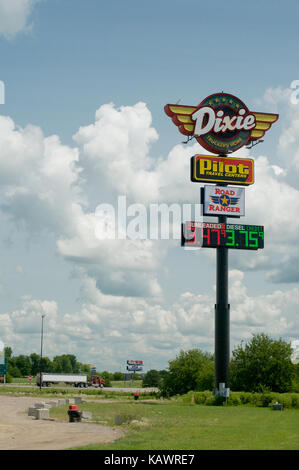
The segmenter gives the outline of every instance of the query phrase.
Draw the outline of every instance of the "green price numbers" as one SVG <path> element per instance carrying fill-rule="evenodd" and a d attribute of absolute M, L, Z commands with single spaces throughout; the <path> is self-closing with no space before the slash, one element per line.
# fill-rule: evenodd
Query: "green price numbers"
<path fill-rule="evenodd" d="M 240 230 L 238 225 L 237 228 L 226 229 L 226 237 L 225 246 L 229 248 L 244 249 L 255 249 L 264 248 L 264 234 L 263 230 L 259 227 L 251 229 L 251 226 L 240 226 Z"/>

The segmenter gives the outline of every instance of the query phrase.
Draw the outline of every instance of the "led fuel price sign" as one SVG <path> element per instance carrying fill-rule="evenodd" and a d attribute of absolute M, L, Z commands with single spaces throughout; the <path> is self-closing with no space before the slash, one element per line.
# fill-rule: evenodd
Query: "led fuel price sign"
<path fill-rule="evenodd" d="M 182 225 L 182 232 L 181 245 L 187 247 L 196 247 L 211 248 L 224 247 L 234 249 L 256 250 L 264 248 L 264 227 L 255 225 L 233 224 L 212 223 L 200 222 L 187 222 Z"/>

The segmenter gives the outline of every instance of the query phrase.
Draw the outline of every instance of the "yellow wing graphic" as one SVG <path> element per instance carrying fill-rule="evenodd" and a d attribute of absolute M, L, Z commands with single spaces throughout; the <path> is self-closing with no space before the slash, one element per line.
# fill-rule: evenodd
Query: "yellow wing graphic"
<path fill-rule="evenodd" d="M 255 112 L 251 112 L 249 113 L 254 115 L 256 120 L 256 124 L 252 131 L 251 131 L 249 140 L 254 140 L 261 139 L 264 135 L 266 131 L 270 129 L 271 125 L 275 122 L 276 122 L 279 116 L 278 114 L 261 113 Z"/>
<path fill-rule="evenodd" d="M 199 108 L 195 106 L 189 106 L 174 104 L 167 104 L 164 108 L 165 113 L 170 117 L 175 125 L 178 126 L 180 132 L 185 135 L 189 136 L 194 134 L 195 122 L 192 118 L 192 114 Z M 254 128 L 250 131 L 249 141 L 257 140 L 262 138 L 267 130 L 269 130 L 272 124 L 277 121 L 279 115 L 275 114 L 264 113 L 254 112 L 249 111 L 249 113 L 254 115 L 256 120 L 256 124 Z"/>
<path fill-rule="evenodd" d="M 164 108 L 165 113 L 172 118 L 173 123 L 178 127 L 180 132 L 185 135 L 193 135 L 195 126 L 195 121 L 193 120 L 191 115 L 199 108 L 195 106 L 187 106 L 175 104 L 167 104 Z"/>

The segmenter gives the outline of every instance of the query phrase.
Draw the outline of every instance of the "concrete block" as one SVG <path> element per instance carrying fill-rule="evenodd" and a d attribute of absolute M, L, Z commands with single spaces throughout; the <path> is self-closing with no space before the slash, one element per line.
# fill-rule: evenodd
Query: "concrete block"
<path fill-rule="evenodd" d="M 57 407 L 58 403 L 54 401 L 53 402 L 49 402 L 45 404 L 50 408 L 52 408 Z"/>
<path fill-rule="evenodd" d="M 38 409 L 43 408 L 44 408 L 45 402 L 41 402 L 39 403 L 35 403 L 35 408 L 40 408 Z"/>
<path fill-rule="evenodd" d="M 49 409 L 45 408 L 40 408 L 42 409 L 36 409 L 36 419 L 39 420 L 45 419 L 49 419 Z"/>
<path fill-rule="evenodd" d="M 68 400 L 68 404 L 71 404 L 69 405 L 74 404 L 75 404 L 75 399 L 73 398 L 69 398 Z"/>
<path fill-rule="evenodd" d="M 75 404 L 81 404 L 82 402 L 82 398 L 80 397 L 75 397 L 74 400 L 75 400 Z"/>
<path fill-rule="evenodd" d="M 81 414 L 81 418 L 86 419 L 92 419 L 92 413 L 87 411 L 82 411 Z"/>
<path fill-rule="evenodd" d="M 66 399 L 58 399 L 58 406 L 63 405 L 67 404 L 66 403 Z"/>
<path fill-rule="evenodd" d="M 36 412 L 37 408 L 29 407 L 28 410 L 28 416 L 32 416 L 36 417 Z"/>

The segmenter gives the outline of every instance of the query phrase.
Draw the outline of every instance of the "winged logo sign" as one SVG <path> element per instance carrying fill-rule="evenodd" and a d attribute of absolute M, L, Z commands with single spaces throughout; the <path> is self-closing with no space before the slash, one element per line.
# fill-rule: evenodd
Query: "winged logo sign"
<path fill-rule="evenodd" d="M 164 108 L 165 113 L 170 117 L 181 133 L 191 138 L 195 137 L 198 142 L 208 151 L 215 154 L 225 154 L 233 152 L 246 145 L 258 140 L 262 139 L 266 131 L 270 129 L 273 123 L 277 121 L 279 115 L 260 112 L 249 111 L 246 105 L 238 98 L 230 94 L 221 92 L 211 95 L 206 98 L 197 106 L 191 106 L 176 104 L 167 104 Z"/>

